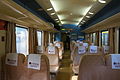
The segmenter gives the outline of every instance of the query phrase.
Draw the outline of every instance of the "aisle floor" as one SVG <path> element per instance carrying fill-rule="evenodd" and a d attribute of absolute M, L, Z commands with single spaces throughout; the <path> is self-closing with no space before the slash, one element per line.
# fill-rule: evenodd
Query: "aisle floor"
<path fill-rule="evenodd" d="M 60 68 L 58 74 L 56 76 L 56 80 L 71 80 L 72 76 L 72 70 L 70 56 L 70 51 L 65 51 L 65 53 L 63 55 L 63 59 L 62 59 Z"/>

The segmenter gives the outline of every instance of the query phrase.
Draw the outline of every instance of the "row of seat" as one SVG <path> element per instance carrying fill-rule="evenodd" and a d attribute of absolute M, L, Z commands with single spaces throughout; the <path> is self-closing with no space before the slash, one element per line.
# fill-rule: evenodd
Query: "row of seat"
<path fill-rule="evenodd" d="M 53 73 L 57 73 L 57 72 L 59 68 L 60 62 L 58 62 L 62 59 L 62 55 L 64 51 L 64 49 L 63 45 L 64 47 L 63 42 L 57 41 L 53 42 L 55 43 L 49 43 L 48 47 L 46 48 L 44 52 L 42 52 L 42 47 L 38 46 L 37 49 L 38 53 L 43 53 L 48 57 L 50 65 L 50 72 Z"/>
<path fill-rule="evenodd" d="M 88 44 L 89 43 L 78 42 L 74 42 L 74 40 L 71 44 L 71 50 L 72 48 L 71 53 L 71 58 L 73 61 L 73 67 L 72 68 L 74 73 L 77 74 L 78 74 L 79 68 L 79 66 L 81 58 L 82 55 L 92 53 L 92 54 L 95 53 L 100 53 L 98 54 L 102 53 L 106 53 L 104 54 L 109 53 L 109 48 L 110 47 L 106 46 L 105 47 L 101 49 L 98 47 L 93 45 L 93 43 L 90 47 Z"/>
<path fill-rule="evenodd" d="M 30 54 L 26 57 L 22 54 L 12 53 L 7 54 L 5 57 L 4 55 L 3 62 L 4 60 L 3 64 L 4 62 L 3 66 L 4 74 L 2 80 L 50 80 L 49 65 L 48 67 L 49 63 L 48 59 L 45 55 L 39 54 Z"/>
<path fill-rule="evenodd" d="M 10 53 L 3 57 L 2 62 L 3 60 L 3 66 L 2 64 L 3 71 L 2 80 L 50 80 L 50 72 L 55 74 L 57 73 L 59 68 L 60 63 L 59 61 L 61 56 L 63 56 L 59 54 L 62 52 L 63 54 L 63 47 L 61 47 L 62 44 L 61 43 L 63 42 L 57 42 L 53 45 L 51 42 L 50 44 L 47 48 L 46 51 L 42 54 L 29 54 L 26 58 L 23 54 L 11 53 Z M 62 50 L 61 52 L 59 51 Z M 59 45 L 57 44 L 59 43 Z"/>
<path fill-rule="evenodd" d="M 89 49 L 90 49 L 90 46 L 87 47 L 86 51 L 88 50 L 88 52 L 81 53 L 81 54 L 79 53 L 79 48 L 83 48 L 81 49 L 80 50 L 84 50 L 84 48 L 79 46 L 83 46 L 83 42 L 82 44 L 79 42 L 73 42 L 71 46 L 74 48 L 72 55 L 73 61 L 73 69 L 74 73 L 78 74 L 78 80 L 120 80 L 120 75 L 119 77 L 120 71 L 120 55 L 118 54 L 107 54 L 111 52 L 109 52 L 109 48 L 108 46 L 104 46 L 102 49 L 98 48 L 97 49 L 96 48 L 97 52 L 90 54 L 91 53 Z M 95 48 L 94 46 L 93 51 Z M 80 51 L 82 52 L 84 51 Z M 93 44 L 92 45 L 93 47 Z"/>
<path fill-rule="evenodd" d="M 120 71 L 120 60 L 119 62 L 120 58 L 120 55 L 116 54 L 111 54 L 103 56 L 104 55 L 98 54 L 86 54 L 80 57 L 82 58 L 79 66 L 78 80 L 120 80 L 120 75 L 119 77 Z M 114 59 L 113 58 L 112 60 L 113 56 L 115 56 Z M 116 68 L 113 68 L 114 65 Z M 114 60 L 115 59 L 117 60 Z"/>

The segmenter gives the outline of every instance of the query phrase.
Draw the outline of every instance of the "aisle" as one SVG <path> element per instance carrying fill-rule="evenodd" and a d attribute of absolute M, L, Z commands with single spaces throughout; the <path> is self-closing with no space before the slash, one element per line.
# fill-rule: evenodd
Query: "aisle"
<path fill-rule="evenodd" d="M 58 73 L 56 77 L 56 80 L 71 80 L 72 74 L 71 62 L 70 57 L 70 51 L 65 51 L 64 56 L 63 54 L 63 59 L 62 59 L 60 68 Z"/>

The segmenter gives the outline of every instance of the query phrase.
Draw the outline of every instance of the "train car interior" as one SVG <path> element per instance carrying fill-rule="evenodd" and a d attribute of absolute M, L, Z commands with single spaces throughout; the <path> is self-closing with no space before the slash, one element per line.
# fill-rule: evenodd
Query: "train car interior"
<path fill-rule="evenodd" d="M 0 80 L 120 80 L 120 0 L 0 0 Z"/>

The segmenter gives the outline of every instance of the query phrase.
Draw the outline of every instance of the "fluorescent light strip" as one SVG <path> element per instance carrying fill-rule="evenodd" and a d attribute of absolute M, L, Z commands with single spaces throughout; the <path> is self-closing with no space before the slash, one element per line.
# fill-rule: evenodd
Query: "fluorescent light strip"
<path fill-rule="evenodd" d="M 89 12 L 89 14 L 93 15 L 94 13 L 93 12 Z"/>
<path fill-rule="evenodd" d="M 56 21 L 60 19 L 55 19 Z"/>
<path fill-rule="evenodd" d="M 86 16 L 86 18 L 90 18 L 90 16 Z"/>
<path fill-rule="evenodd" d="M 48 8 L 47 11 L 50 11 L 54 8 Z"/>
<path fill-rule="evenodd" d="M 85 23 L 83 22 L 87 22 L 83 20 L 82 22 Z"/>
<path fill-rule="evenodd" d="M 107 2 L 104 0 L 98 0 L 98 2 L 103 3 L 103 4 Z"/>
<path fill-rule="evenodd" d="M 51 15 L 55 15 L 55 13 L 51 13 Z"/>

